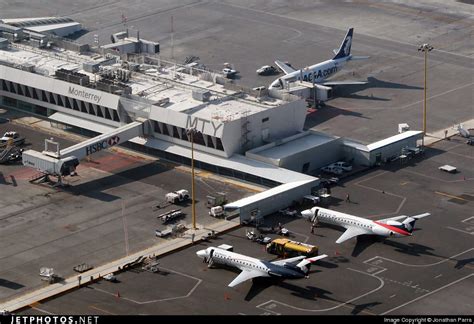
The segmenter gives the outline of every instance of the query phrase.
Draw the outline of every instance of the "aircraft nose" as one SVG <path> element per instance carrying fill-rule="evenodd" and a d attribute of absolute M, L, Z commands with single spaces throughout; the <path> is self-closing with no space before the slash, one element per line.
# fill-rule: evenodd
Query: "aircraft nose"
<path fill-rule="evenodd" d="M 207 253 L 206 250 L 200 250 L 196 252 L 197 256 L 201 258 L 205 258 L 207 257 Z"/>
<path fill-rule="evenodd" d="M 301 215 L 305 218 L 311 218 L 313 215 L 312 211 L 308 209 L 309 210 L 303 210 L 301 213 Z"/>

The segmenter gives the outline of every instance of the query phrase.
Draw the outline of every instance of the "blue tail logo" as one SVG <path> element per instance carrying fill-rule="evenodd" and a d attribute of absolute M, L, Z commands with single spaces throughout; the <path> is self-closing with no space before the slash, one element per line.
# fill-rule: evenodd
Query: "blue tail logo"
<path fill-rule="evenodd" d="M 350 28 L 347 33 L 344 39 L 335 56 L 333 59 L 337 59 L 344 58 L 350 55 L 352 41 L 353 33 L 353 28 Z"/>

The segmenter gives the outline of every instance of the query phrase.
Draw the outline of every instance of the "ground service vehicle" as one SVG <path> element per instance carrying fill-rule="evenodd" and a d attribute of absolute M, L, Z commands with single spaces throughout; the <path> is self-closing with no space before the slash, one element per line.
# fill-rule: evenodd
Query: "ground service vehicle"
<path fill-rule="evenodd" d="M 268 75 L 273 74 L 277 72 L 277 69 L 275 67 L 267 65 L 266 65 L 256 70 L 256 73 L 259 75 Z"/>
<path fill-rule="evenodd" d="M 340 161 L 334 163 L 328 166 L 330 167 L 334 167 L 342 169 L 344 171 L 352 171 L 352 165 L 346 162 Z"/>
<path fill-rule="evenodd" d="M 288 239 L 280 238 L 274 240 L 266 246 L 266 251 L 269 253 L 278 255 L 285 258 L 304 255 L 309 257 L 318 255 L 318 247 L 313 245 L 308 244 L 290 240 Z"/>
<path fill-rule="evenodd" d="M 214 208 L 213 206 L 209 212 L 209 215 L 215 217 L 220 217 L 224 216 L 224 211 L 222 206 L 215 206 Z"/>
<path fill-rule="evenodd" d="M 14 131 L 8 131 L 4 133 L 3 137 L 0 138 L 0 146 L 5 146 L 9 143 L 10 143 L 17 146 L 23 145 L 25 141 L 25 137 L 20 136 L 20 134 Z"/>
<path fill-rule="evenodd" d="M 190 198 L 188 190 L 182 189 L 174 192 L 167 193 L 165 197 L 168 202 L 170 203 L 177 204 L 177 203 L 186 201 Z"/>

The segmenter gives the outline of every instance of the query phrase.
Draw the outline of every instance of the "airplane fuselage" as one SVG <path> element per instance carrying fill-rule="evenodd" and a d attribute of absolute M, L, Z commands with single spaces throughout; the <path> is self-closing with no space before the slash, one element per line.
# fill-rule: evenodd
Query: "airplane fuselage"
<path fill-rule="evenodd" d="M 317 218 L 319 222 L 340 226 L 345 228 L 354 227 L 362 228 L 362 229 L 370 231 L 375 235 L 386 237 L 402 237 L 411 235 L 412 234 L 404 230 L 388 224 L 382 223 L 364 218 L 335 211 L 323 208 L 315 207 L 311 210 L 318 210 L 317 214 Z"/>
<path fill-rule="evenodd" d="M 289 265 L 282 266 L 273 264 L 269 262 L 218 248 L 209 248 L 206 250 L 205 258 L 212 258 L 212 263 L 237 268 L 241 270 L 254 270 L 260 272 L 262 277 L 280 277 L 286 279 L 297 279 L 305 277 L 305 273 L 295 266 Z"/>
<path fill-rule="evenodd" d="M 283 80 L 286 82 L 299 81 L 301 80 L 306 82 L 315 83 L 315 84 L 324 82 L 328 78 L 334 75 L 344 67 L 345 63 L 352 57 L 350 56 L 343 58 L 334 60 L 332 59 L 295 71 L 284 76 L 274 81 L 270 87 L 276 87 L 280 83 L 279 79 Z"/>

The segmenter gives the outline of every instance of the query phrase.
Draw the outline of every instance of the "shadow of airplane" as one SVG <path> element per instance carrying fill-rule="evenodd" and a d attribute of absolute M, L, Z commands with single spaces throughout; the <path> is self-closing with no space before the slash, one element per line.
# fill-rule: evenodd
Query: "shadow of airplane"
<path fill-rule="evenodd" d="M 378 79 L 374 77 L 369 76 L 367 79 L 367 84 L 347 85 L 334 88 L 334 96 L 341 97 L 351 98 L 354 93 L 374 88 L 396 89 L 413 90 L 423 90 L 423 87 L 415 86 L 399 83 L 386 81 Z M 367 99 L 388 101 L 389 99 L 381 98 L 370 96 L 358 96 L 362 99 Z M 353 98 L 358 98 L 355 94 Z"/>
<path fill-rule="evenodd" d="M 455 266 L 456 269 L 462 269 L 463 267 L 472 263 L 474 263 L 474 258 L 465 258 L 467 259 L 458 260 Z"/>
<path fill-rule="evenodd" d="M 339 301 L 329 296 L 333 293 L 327 290 L 312 286 L 306 286 L 306 288 L 294 285 L 288 282 L 282 282 L 279 286 L 285 289 L 292 291 L 291 294 L 294 296 L 311 300 L 322 299 L 334 301 L 339 302 Z"/>
<path fill-rule="evenodd" d="M 306 118 L 305 124 L 305 128 L 311 128 L 317 125 L 325 122 L 340 115 L 357 117 L 367 119 L 371 119 L 365 116 L 359 112 L 342 109 L 331 105 L 326 103 L 324 109 L 317 110 L 315 113 L 308 114 Z"/>
<path fill-rule="evenodd" d="M 369 247 L 378 241 L 380 241 L 378 238 L 372 235 L 360 235 L 362 236 L 358 236 L 356 240 L 357 240 L 356 245 L 355 245 L 351 254 L 352 257 L 357 257 L 364 251 Z"/>
<path fill-rule="evenodd" d="M 250 301 L 259 294 L 271 286 L 272 286 L 276 283 L 276 279 L 274 278 L 255 278 L 252 280 L 252 284 L 249 290 L 244 299 L 246 301 Z"/>
<path fill-rule="evenodd" d="M 349 305 L 354 305 L 354 309 L 351 311 L 351 315 L 356 315 L 368 308 L 382 304 L 379 302 L 373 302 L 371 303 L 360 304 L 358 305 L 351 304 Z"/>
<path fill-rule="evenodd" d="M 405 244 L 403 243 L 390 240 L 385 240 L 384 239 L 383 244 L 389 245 L 393 247 L 395 247 L 395 251 L 406 254 L 416 256 L 427 255 L 439 257 L 444 258 L 444 257 L 431 252 L 432 251 L 434 251 L 434 249 L 427 246 L 414 243 Z"/>

